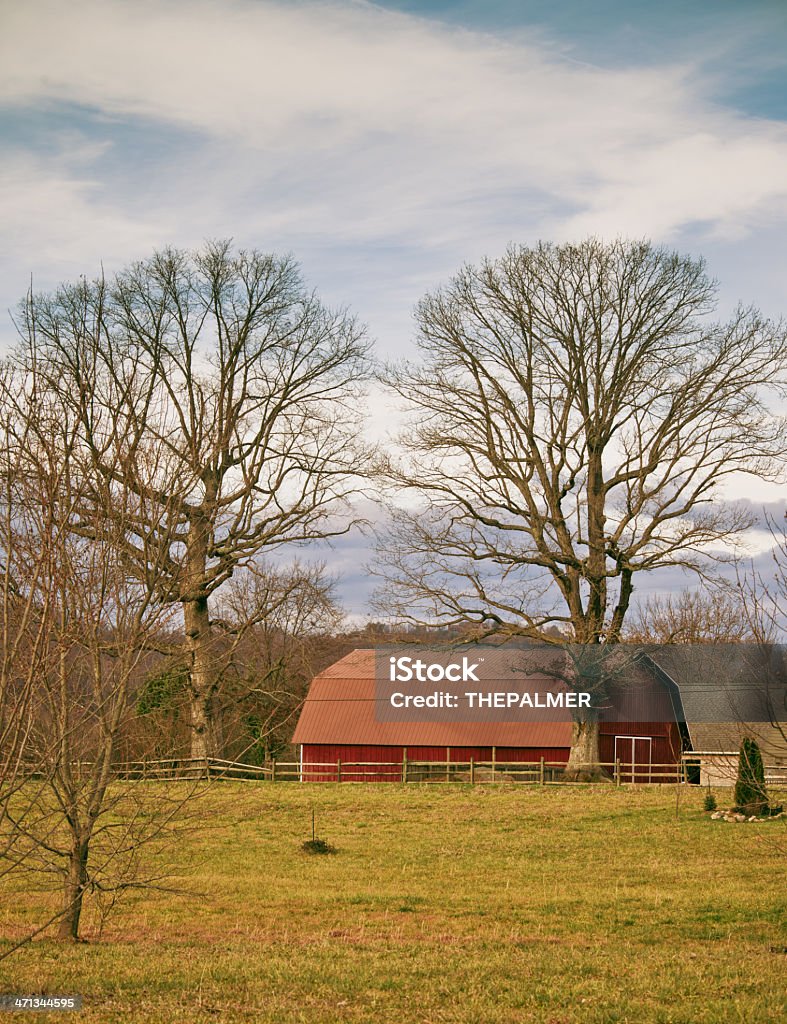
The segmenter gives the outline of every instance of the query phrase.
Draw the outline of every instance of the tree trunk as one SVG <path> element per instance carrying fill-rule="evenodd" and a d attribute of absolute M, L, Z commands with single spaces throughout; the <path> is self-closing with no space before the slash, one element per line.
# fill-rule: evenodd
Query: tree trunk
<path fill-rule="evenodd" d="M 89 840 L 75 840 L 69 855 L 68 870 L 64 886 L 63 901 L 64 913 L 60 920 L 58 931 L 58 938 L 79 941 L 79 927 L 82 910 L 84 893 L 88 880 L 87 868 Z"/>
<path fill-rule="evenodd" d="M 220 757 L 222 745 L 220 724 L 215 703 L 216 682 L 214 660 L 212 648 L 212 632 L 209 618 L 207 598 L 183 602 L 184 620 L 190 665 L 191 752 L 193 758 Z"/>
<path fill-rule="evenodd" d="M 570 752 L 564 776 L 567 781 L 601 781 L 608 778 L 603 769 L 597 766 L 600 760 L 599 745 L 599 723 L 597 719 L 590 719 L 581 721 L 576 720 L 572 721 L 572 735 Z"/>

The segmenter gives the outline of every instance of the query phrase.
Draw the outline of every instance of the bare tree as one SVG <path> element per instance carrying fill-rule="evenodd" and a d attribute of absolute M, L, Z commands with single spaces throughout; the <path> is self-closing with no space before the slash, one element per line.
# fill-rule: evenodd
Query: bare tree
<path fill-rule="evenodd" d="M 568 641 L 588 645 L 618 642 L 629 609 L 637 573 L 678 565 L 701 576 L 711 574 L 713 561 L 752 522 L 748 511 L 717 498 L 719 485 L 733 473 L 775 479 L 787 447 L 784 424 L 768 413 L 768 393 L 783 392 L 787 372 L 787 339 L 783 325 L 764 321 L 755 310 L 739 308 L 726 324 L 710 321 L 715 291 L 702 262 L 639 242 L 589 240 L 577 245 L 511 248 L 502 258 L 463 268 L 450 284 L 423 299 L 416 313 L 422 362 L 391 368 L 386 379 L 412 410 L 413 426 L 402 440 L 406 454 L 386 470 L 393 487 L 412 489 L 422 503 L 410 509 L 392 507 L 392 528 L 382 545 L 380 572 L 387 581 L 386 599 L 396 617 L 447 624 L 474 623 L 478 634 L 544 636 L 548 626 L 557 626 Z M 571 763 L 598 761 L 598 726 L 593 720 L 575 722 Z"/>
<path fill-rule="evenodd" d="M 787 662 L 787 649 L 783 644 L 787 625 L 787 511 L 780 521 L 766 515 L 766 522 L 772 538 L 771 559 L 771 571 L 767 573 L 758 572 L 752 567 L 739 573 L 738 583 L 746 613 L 747 624 L 759 646 L 765 648 L 777 641 L 777 647 L 782 663 L 779 681 L 783 681 Z M 766 678 L 763 683 L 768 699 L 773 736 L 770 753 L 775 750 L 782 759 L 787 749 L 787 690 L 784 686 L 773 685 L 773 680 Z"/>
<path fill-rule="evenodd" d="M 258 760 L 281 755 L 289 746 L 295 718 L 302 705 L 314 674 L 336 658 L 338 648 L 344 653 L 347 646 L 335 638 L 343 625 L 344 615 L 335 595 L 335 581 L 326 573 L 324 565 L 295 563 L 285 568 L 263 563 L 232 581 L 222 602 L 222 612 L 238 640 L 231 652 L 225 697 L 231 704 L 228 726 L 228 742 L 244 757 Z"/>
<path fill-rule="evenodd" d="M 222 718 L 226 757 L 258 765 L 288 749 L 295 718 L 315 673 L 348 648 L 348 642 L 335 638 L 345 619 L 335 594 L 335 581 L 326 573 L 324 564 L 296 562 L 282 566 L 262 561 L 236 575 L 217 597 L 214 626 L 219 630 L 217 660 L 222 675 L 216 707 Z M 182 719 L 188 705 L 188 670 L 179 649 L 147 678 L 137 697 L 137 718 L 126 740 L 131 750 L 148 748 L 152 742 L 180 741 Z"/>
<path fill-rule="evenodd" d="M 684 590 L 675 595 L 652 596 L 633 609 L 623 636 L 626 642 L 642 644 L 700 644 L 771 642 L 774 636 L 760 634 L 749 621 L 750 612 L 741 590 L 719 589 Z"/>
<path fill-rule="evenodd" d="M 80 423 L 80 443 L 90 455 L 96 476 L 105 487 L 120 479 L 135 492 L 143 508 L 137 522 L 126 522 L 127 557 L 143 580 L 150 575 L 150 553 L 155 560 L 160 596 L 182 607 L 189 677 L 192 753 L 196 758 L 218 754 L 222 744 L 216 694 L 221 680 L 220 633 L 211 617 L 213 596 L 237 570 L 266 550 L 346 532 L 350 523 L 338 518 L 365 467 L 367 454 L 359 440 L 359 384 L 367 370 L 364 332 L 347 312 L 329 312 L 304 286 L 292 260 L 255 252 L 232 253 L 229 243 L 215 243 L 194 254 L 166 250 L 108 280 L 64 285 L 52 296 L 29 295 L 19 318 L 23 352 L 34 353 L 44 388 L 70 408 Z M 145 472 L 144 462 L 155 448 L 167 463 L 155 478 Z M 107 452 L 116 450 L 119 463 L 108 462 Z"/>
<path fill-rule="evenodd" d="M 23 802 L 20 795 L 33 771 L 42 768 L 34 759 L 33 731 L 40 711 L 41 697 L 38 680 L 52 670 L 55 662 L 49 643 L 49 633 L 55 612 L 54 590 L 50 572 L 54 549 L 62 537 L 56 509 L 51 503 L 48 484 L 30 471 L 24 456 L 34 444 L 30 424 L 19 424 L 13 404 L 3 400 L 0 404 L 0 543 L 2 601 L 2 643 L 0 647 L 0 822 L 8 822 L 11 806 L 18 815 Z M 1 829 L 0 854 L 6 864 L 14 860 L 20 830 Z M 0 393 L 4 398 L 15 389 L 13 374 L 4 366 L 0 380 Z"/>
<path fill-rule="evenodd" d="M 173 608 L 166 595 L 160 540 L 169 510 L 139 494 L 138 480 L 159 477 L 167 453 L 151 451 L 144 469 L 139 459 L 131 485 L 124 475 L 123 446 L 106 444 L 101 455 L 111 472 L 96 479 L 93 459 L 81 443 L 81 425 L 76 411 L 46 388 L 39 388 L 38 365 L 33 360 L 25 366 L 6 366 L 0 396 L 2 419 L 0 474 L 5 502 L 4 556 L 16 601 L 6 603 L 4 681 L 26 696 L 22 709 L 23 743 L 12 730 L 12 748 L 16 763 L 0 809 L 0 833 L 5 855 L 3 871 L 36 873 L 60 888 L 59 936 L 78 940 L 85 896 L 90 892 L 106 899 L 140 882 L 137 876 L 141 846 L 152 839 L 161 839 L 184 799 L 112 787 L 118 736 L 133 704 L 134 689 L 144 668 L 155 658 L 158 633 Z M 128 536 L 143 517 L 150 527 L 131 558 Z M 138 574 L 139 559 L 148 567 L 145 575 Z M 9 710 L 19 717 L 18 703 Z M 35 671 L 23 667 L 28 658 Z M 5 714 L 4 735 L 10 728 Z"/>

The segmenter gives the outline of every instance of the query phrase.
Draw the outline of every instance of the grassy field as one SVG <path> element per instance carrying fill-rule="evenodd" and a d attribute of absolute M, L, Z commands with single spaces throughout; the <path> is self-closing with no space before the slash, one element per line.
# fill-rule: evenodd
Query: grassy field
<path fill-rule="evenodd" d="M 203 828 L 185 837 L 176 854 L 192 896 L 130 895 L 109 920 L 100 941 L 69 947 L 44 936 L 0 964 L 0 991 L 82 993 L 86 1006 L 81 1014 L 16 1014 L 12 1019 L 100 1022 L 251 1022 L 333 1024 L 339 1022 L 509 1024 L 534 1021 L 545 1024 L 775 1022 L 787 1019 L 787 828 L 784 820 L 736 825 L 711 820 L 701 812 L 702 792 L 684 791 L 678 811 L 673 787 L 644 789 L 435 786 L 376 786 L 218 783 L 202 800 Z M 5 890 L 0 920 L 3 945 L 44 916 L 46 899 Z M 308 857 L 298 848 L 310 836 L 312 807 L 316 813 L 318 834 L 338 847 L 336 856 Z"/>

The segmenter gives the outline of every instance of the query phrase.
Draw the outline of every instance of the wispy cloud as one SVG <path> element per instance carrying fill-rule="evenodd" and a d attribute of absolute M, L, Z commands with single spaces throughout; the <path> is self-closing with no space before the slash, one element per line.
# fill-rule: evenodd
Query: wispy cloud
<path fill-rule="evenodd" d="M 335 245 L 413 245 L 440 253 L 448 247 L 470 256 L 507 237 L 548 233 L 562 238 L 590 233 L 668 236 L 697 221 L 730 238 L 787 211 L 787 125 L 745 118 L 712 102 L 703 87 L 698 62 L 606 70 L 568 60 L 541 33 L 518 34 L 515 42 L 388 11 L 367 3 L 30 3 L 6 9 L 0 56 L 0 91 L 7 107 L 62 109 L 66 119 L 75 108 L 93 118 L 92 131 L 110 141 L 134 164 L 139 161 L 139 176 L 120 180 L 118 194 L 108 195 L 86 171 L 37 157 L 38 165 L 23 170 L 25 181 L 14 231 L 26 227 L 37 251 L 59 250 L 79 220 L 84 241 L 111 235 L 134 253 L 150 234 L 172 233 L 169 241 L 235 231 L 237 224 L 272 239 L 331 239 Z M 142 120 L 172 130 L 173 150 L 153 156 L 124 130 Z M 161 227 L 146 231 L 132 193 L 148 195 L 144 220 Z"/>

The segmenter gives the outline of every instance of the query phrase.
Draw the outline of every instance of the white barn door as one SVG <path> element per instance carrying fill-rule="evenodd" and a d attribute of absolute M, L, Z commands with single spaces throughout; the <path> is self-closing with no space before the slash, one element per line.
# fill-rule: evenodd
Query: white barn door
<path fill-rule="evenodd" d="M 652 782 L 652 738 L 639 736 L 615 736 L 615 760 L 620 764 L 621 782 Z"/>

